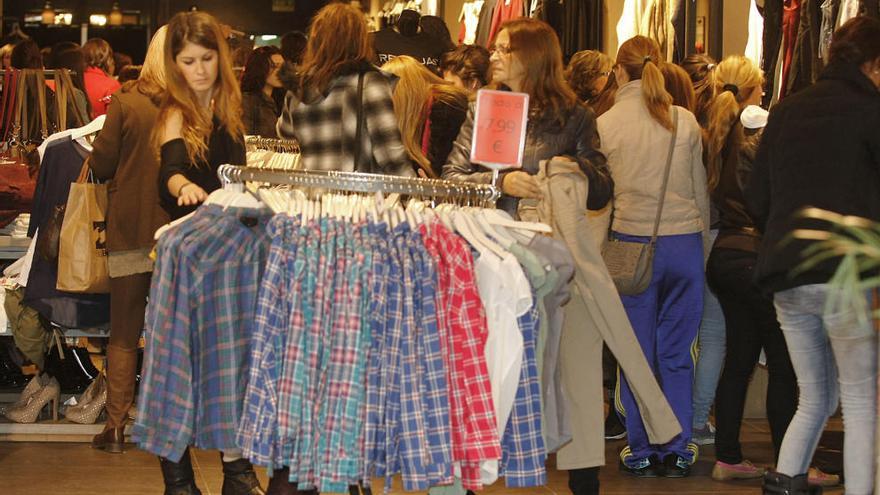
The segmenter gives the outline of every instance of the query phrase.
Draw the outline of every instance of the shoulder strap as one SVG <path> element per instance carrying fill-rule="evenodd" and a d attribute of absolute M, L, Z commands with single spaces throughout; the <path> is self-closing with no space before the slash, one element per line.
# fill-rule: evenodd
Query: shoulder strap
<path fill-rule="evenodd" d="M 13 118 L 15 113 L 16 95 L 18 77 L 18 71 L 13 69 L 7 69 L 4 82 L 3 95 L 3 131 L 4 129 L 3 140 L 4 144 L 9 139 L 13 124 Z"/>
<path fill-rule="evenodd" d="M 67 85 L 62 76 L 60 70 L 56 71 L 55 81 L 56 123 L 55 121 L 57 131 L 62 131 L 66 130 L 68 106 L 68 100 Z"/>
<path fill-rule="evenodd" d="M 87 123 L 88 119 L 87 113 L 85 108 L 81 107 L 75 91 L 76 87 L 73 82 L 69 69 L 60 69 L 60 75 L 65 85 L 68 101 L 72 102 L 72 107 L 74 111 L 75 122 L 80 128 Z"/>
<path fill-rule="evenodd" d="M 13 139 L 19 140 L 19 144 L 27 141 L 29 137 L 28 114 L 26 101 L 28 92 L 29 70 L 21 70 L 19 73 L 19 78 L 17 90 L 16 113 L 13 134 Z"/>
<path fill-rule="evenodd" d="M 357 118 L 355 139 L 354 162 L 353 171 L 358 172 L 360 164 L 362 149 L 363 120 L 363 92 L 365 75 L 362 71 L 358 76 L 357 95 Z"/>
<path fill-rule="evenodd" d="M 660 223 L 671 169 L 671 164 L 677 137 L 678 124 L 677 119 L 678 112 L 676 107 L 672 105 L 671 110 L 672 122 L 673 126 L 671 136 L 662 184 L 657 214 L 655 220 L 653 232 L 650 243 L 655 245 Z"/>
<path fill-rule="evenodd" d="M 42 141 L 48 138 L 48 122 L 47 109 L 45 76 L 43 70 L 35 70 L 36 88 L 41 132 L 40 141 Z"/>

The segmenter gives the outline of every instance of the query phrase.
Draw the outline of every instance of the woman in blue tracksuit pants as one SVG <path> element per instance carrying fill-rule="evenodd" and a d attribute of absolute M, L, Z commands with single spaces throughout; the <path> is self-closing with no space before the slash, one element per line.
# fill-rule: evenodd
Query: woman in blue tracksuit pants
<path fill-rule="evenodd" d="M 662 60 L 658 45 L 648 38 L 637 36 L 621 45 L 614 70 L 619 87 L 613 107 L 598 119 L 601 150 L 606 155 L 615 185 L 613 235 L 619 239 L 647 243 L 652 235 L 675 118 L 677 128 L 653 265 L 653 277 L 649 288 L 641 294 L 621 297 L 628 316 L 648 361 L 652 366 L 660 384 L 682 427 L 682 433 L 666 445 L 651 445 L 625 376 L 621 376 L 617 405 L 626 422 L 629 444 L 621 453 L 621 469 L 636 476 L 648 476 L 687 477 L 698 450 L 691 442 L 693 407 L 694 343 L 699 328 L 703 306 L 705 241 L 709 224 L 709 201 L 702 155 L 701 131 L 695 117 L 684 108 L 673 107 L 657 64 Z"/>

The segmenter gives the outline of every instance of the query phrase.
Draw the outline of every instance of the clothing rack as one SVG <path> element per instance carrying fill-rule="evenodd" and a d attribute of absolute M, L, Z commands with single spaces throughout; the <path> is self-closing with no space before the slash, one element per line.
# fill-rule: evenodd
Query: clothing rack
<path fill-rule="evenodd" d="M 218 176 L 223 184 L 255 182 L 292 185 L 310 188 L 318 188 L 352 192 L 398 194 L 439 198 L 452 198 L 493 203 L 500 197 L 500 192 L 492 185 L 423 178 L 411 178 L 383 175 L 333 171 L 278 171 L 224 164 L 219 167 Z"/>
<path fill-rule="evenodd" d="M 63 71 L 67 71 L 72 77 L 78 73 L 72 70 L 66 69 L 42 69 L 44 76 L 53 76 Z M 40 69 L 11 69 L 14 71 L 19 72 L 27 70 L 30 71 L 37 71 Z M 0 69 L 0 76 L 5 75 L 10 69 Z"/>
<path fill-rule="evenodd" d="M 295 140 L 273 138 L 269 138 L 260 136 L 247 136 L 244 144 L 248 147 L 254 147 L 258 149 L 263 149 L 279 152 L 300 153 L 300 148 L 299 143 Z"/>

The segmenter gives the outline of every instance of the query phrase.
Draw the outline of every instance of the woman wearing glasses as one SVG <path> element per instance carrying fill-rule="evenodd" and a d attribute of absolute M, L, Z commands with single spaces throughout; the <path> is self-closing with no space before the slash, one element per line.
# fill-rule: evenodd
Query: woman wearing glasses
<path fill-rule="evenodd" d="M 598 137 L 595 117 L 592 111 L 582 104 L 565 80 L 561 51 L 557 36 L 551 27 L 543 22 L 528 17 L 506 22 L 496 37 L 491 59 L 491 74 L 494 88 L 529 94 L 529 114 L 522 170 L 502 174 L 498 184 L 504 194 L 499 206 L 509 211 L 515 210 L 516 198 L 540 198 L 538 182 L 533 176 L 538 170 L 540 161 L 559 156 L 579 157 L 589 178 L 591 203 L 595 200 L 604 204 L 610 195 L 610 181 L 599 179 L 608 175 L 605 157 L 598 150 Z M 465 120 L 443 172 L 443 178 L 484 183 L 490 183 L 494 174 L 469 161 L 474 122 L 473 108 Z"/>
<path fill-rule="evenodd" d="M 245 127 L 245 134 L 269 137 L 276 136 L 276 125 L 283 103 L 284 93 L 278 74 L 284 60 L 279 49 L 272 46 L 266 46 L 255 49 L 250 55 L 241 78 L 242 104 L 242 121 Z"/>

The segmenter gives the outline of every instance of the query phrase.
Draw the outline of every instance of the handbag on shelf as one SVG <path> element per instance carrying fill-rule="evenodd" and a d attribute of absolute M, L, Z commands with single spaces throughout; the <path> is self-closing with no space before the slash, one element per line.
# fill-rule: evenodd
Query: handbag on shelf
<path fill-rule="evenodd" d="M 59 237 L 57 290 L 80 293 L 109 293 L 108 252 L 106 248 L 106 213 L 108 199 L 106 185 L 94 183 L 90 178 L 89 160 L 86 160 L 77 181 L 71 185 Z"/>
<path fill-rule="evenodd" d="M 652 279 L 653 261 L 660 222 L 671 168 L 671 164 L 677 135 L 677 110 L 673 105 L 672 110 L 673 128 L 664 173 L 657 212 L 651 238 L 648 243 L 633 242 L 616 239 L 610 236 L 602 251 L 603 258 L 616 287 L 621 295 L 636 295 L 645 291 L 650 285 Z"/>
<path fill-rule="evenodd" d="M 19 71 L 13 70 L 7 70 L 4 77 L 3 90 L 0 96 L 0 123 L 2 123 L 2 152 L 0 152 L 0 227 L 4 227 L 11 222 L 21 213 L 30 211 L 36 186 L 36 180 L 31 171 L 19 157 L 19 153 L 17 140 L 10 141 L 10 137 L 14 136 L 13 129 L 17 124 L 16 118 L 18 88 L 20 77 Z"/>

